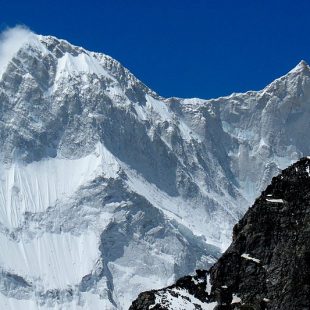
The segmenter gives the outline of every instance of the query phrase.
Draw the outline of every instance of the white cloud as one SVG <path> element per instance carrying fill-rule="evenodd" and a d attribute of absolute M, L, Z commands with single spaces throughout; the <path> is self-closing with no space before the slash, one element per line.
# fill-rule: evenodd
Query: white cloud
<path fill-rule="evenodd" d="M 0 35 L 0 79 L 8 64 L 12 58 L 18 51 L 25 42 L 34 34 L 27 28 L 23 26 L 16 26 L 13 28 L 9 28 L 3 31 Z"/>

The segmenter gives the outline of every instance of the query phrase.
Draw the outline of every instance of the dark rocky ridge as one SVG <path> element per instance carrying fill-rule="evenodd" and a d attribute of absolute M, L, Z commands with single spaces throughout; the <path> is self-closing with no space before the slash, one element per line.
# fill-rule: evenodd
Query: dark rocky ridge
<path fill-rule="evenodd" d="M 172 294 L 176 295 L 185 288 L 190 295 L 204 303 L 217 302 L 216 310 L 232 309 L 249 309 L 257 310 L 261 309 L 302 310 L 310 309 L 310 158 L 303 158 L 298 162 L 286 169 L 278 176 L 273 178 L 271 183 L 233 229 L 233 241 L 231 245 L 219 260 L 208 272 L 212 286 L 211 292 L 207 292 L 207 278 L 201 270 L 196 276 L 184 277 L 177 281 L 174 285 L 162 290 L 141 293 L 131 306 L 130 310 L 149 309 L 150 304 L 152 309 L 177 309 L 166 297 Z M 166 296 L 160 303 L 155 304 L 156 296 Z M 202 305 L 192 304 L 191 309 L 203 309 Z M 185 298 L 179 293 L 179 299 Z M 194 281 L 198 278 L 203 279 L 202 281 Z"/>

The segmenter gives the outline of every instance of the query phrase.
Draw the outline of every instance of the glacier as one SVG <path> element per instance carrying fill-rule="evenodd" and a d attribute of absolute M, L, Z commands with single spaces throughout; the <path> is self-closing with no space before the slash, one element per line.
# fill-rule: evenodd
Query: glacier
<path fill-rule="evenodd" d="M 207 268 L 213 264 L 230 242 L 230 234 L 232 227 L 276 174 L 291 163 L 302 157 L 310 154 L 310 68 L 303 60 L 295 68 L 260 91 L 251 91 L 209 100 L 198 99 L 164 98 L 147 87 L 117 61 L 106 55 L 89 51 L 52 36 L 42 36 L 23 30 L 19 45 L 9 43 L 16 37 L 20 38 L 20 29 L 13 30 L 1 44 L 0 55 L 9 50 L 0 63 L 0 172 L 0 255 L 0 309 L 127 309 L 140 292 L 170 285 L 174 280 L 199 268 Z"/>

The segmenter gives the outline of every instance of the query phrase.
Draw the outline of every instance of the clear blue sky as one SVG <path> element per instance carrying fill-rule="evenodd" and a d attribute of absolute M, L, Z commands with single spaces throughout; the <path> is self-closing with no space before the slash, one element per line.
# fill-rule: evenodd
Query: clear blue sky
<path fill-rule="evenodd" d="M 19 24 L 24 24 L 37 33 L 54 35 L 91 50 L 103 52 L 117 59 L 146 84 L 163 96 L 194 97 L 209 98 L 241 91 L 262 89 L 269 82 L 290 70 L 302 59 L 310 61 L 310 0 L 304 0 L 224 0 L 211 1 L 205 0 L 142 0 L 58 1 L 30 0 L 24 1 L 0 0 L 0 29 Z"/>

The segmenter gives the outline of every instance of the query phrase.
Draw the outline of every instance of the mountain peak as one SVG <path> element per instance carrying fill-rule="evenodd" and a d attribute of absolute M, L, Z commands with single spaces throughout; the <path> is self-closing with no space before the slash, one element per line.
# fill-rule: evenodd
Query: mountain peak
<path fill-rule="evenodd" d="M 24 44 L 28 42 L 29 40 L 33 39 L 37 36 L 25 27 L 18 26 L 13 28 L 8 29 L 1 34 L 0 39 L 0 78 L 8 65 L 12 59 Z"/>
<path fill-rule="evenodd" d="M 310 154 L 309 117 L 307 84 L 300 86 L 300 80 L 308 76 L 292 74 L 291 83 L 284 82 L 265 96 L 252 92 L 209 101 L 194 99 L 164 99 L 155 95 L 118 62 L 109 56 L 87 50 L 51 36 L 39 36 L 23 29 L 14 31 L 8 38 L 23 38 L 22 43 L 18 40 L 7 41 L 12 48 L 5 71 L 0 81 L 0 140 L 1 144 L 0 155 L 0 248 L 8 249 L 1 257 L 0 268 L 15 275 L 3 274 L 0 287 L 0 309 L 7 309 L 8 297 L 16 303 L 14 309 L 34 309 L 27 304 L 50 304 L 75 310 L 77 304 L 83 304 L 83 309 L 94 309 L 94 299 L 98 309 L 128 309 L 129 303 L 141 291 L 169 285 L 173 279 L 190 273 L 197 268 L 208 268 L 220 255 L 220 249 L 230 242 L 231 229 L 257 195 L 280 169 L 300 157 Z M 199 273 L 194 280 L 200 285 L 203 275 Z M 298 101 L 298 106 L 291 108 Z"/>
<path fill-rule="evenodd" d="M 291 73 L 296 72 L 300 73 L 298 72 L 302 72 L 309 71 L 310 69 L 310 68 L 308 64 L 305 60 L 301 60 L 290 72 Z"/>

